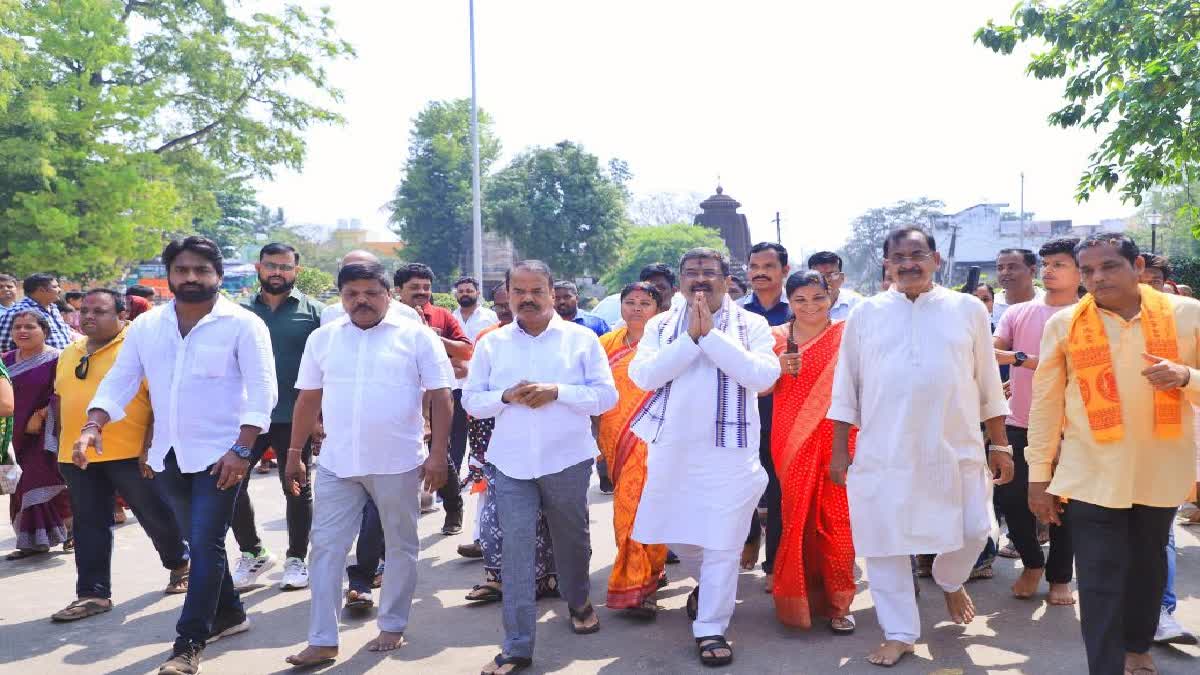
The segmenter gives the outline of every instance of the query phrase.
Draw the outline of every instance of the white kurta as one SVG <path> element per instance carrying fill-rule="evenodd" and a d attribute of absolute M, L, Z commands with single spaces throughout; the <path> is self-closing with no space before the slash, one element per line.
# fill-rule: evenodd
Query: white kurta
<path fill-rule="evenodd" d="M 829 418 L 858 426 L 856 452 L 847 483 L 853 539 L 857 555 L 875 557 L 956 551 L 963 546 L 964 533 L 992 527 L 990 502 L 986 508 L 964 508 L 963 494 L 965 481 L 991 486 L 980 427 L 980 421 L 1009 414 L 995 359 L 986 307 L 974 296 L 936 287 L 913 301 L 894 289 L 875 295 L 856 307 L 846 324 L 835 375 Z"/>
<path fill-rule="evenodd" d="M 662 425 L 655 439 L 644 439 L 648 442 L 647 476 L 631 537 L 642 543 L 691 544 L 711 549 L 731 550 L 743 546 L 748 520 L 768 482 L 758 454 L 760 422 L 755 398 L 758 392 L 772 387 L 780 372 L 770 328 L 764 319 L 726 301 L 724 311 L 739 312 L 747 328 L 748 351 L 738 339 L 713 329 L 697 343 L 685 334 L 667 345 L 668 335 L 659 336 L 659 325 L 671 315 L 668 311 L 649 321 L 628 375 L 639 388 L 651 391 L 673 382 Z M 717 447 L 715 437 L 719 368 L 747 391 L 748 447 Z"/>

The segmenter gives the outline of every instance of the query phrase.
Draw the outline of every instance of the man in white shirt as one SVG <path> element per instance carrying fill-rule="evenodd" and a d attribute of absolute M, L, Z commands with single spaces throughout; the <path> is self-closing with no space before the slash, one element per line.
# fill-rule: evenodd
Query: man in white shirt
<path fill-rule="evenodd" d="M 618 396 L 606 355 L 592 330 L 561 318 L 555 311 L 552 273 L 544 263 L 533 260 L 517 263 L 507 274 L 507 291 L 517 320 L 491 332 L 476 348 L 462 399 L 467 412 L 477 418 L 495 417 L 495 426 L 486 454 L 504 541 L 502 568 L 503 621 L 506 634 L 501 653 L 483 668 L 484 674 L 530 666 L 533 656 L 536 620 L 535 603 L 535 540 L 539 507 L 545 515 L 553 543 L 560 593 L 567 602 L 574 633 L 585 634 L 599 631 L 599 621 L 590 600 L 589 564 L 591 551 L 587 494 L 593 458 L 599 453 L 592 432 L 591 417 L 600 415 L 616 405 Z"/>
<path fill-rule="evenodd" d="M 870 589 L 885 640 L 867 659 L 873 664 L 890 667 L 912 651 L 921 631 L 909 556 L 936 552 L 932 575 L 944 593 L 951 620 L 964 625 L 975 618 L 974 605 L 963 587 L 994 525 L 991 502 L 993 477 L 1001 484 L 1011 481 L 1014 467 L 1003 424 L 1009 411 L 1001 386 L 986 308 L 975 297 L 933 285 L 933 276 L 941 261 L 933 237 L 917 227 L 894 229 L 884 241 L 884 261 L 895 283 L 890 289 L 861 302 L 847 323 L 836 368 L 829 417 L 835 424 L 830 474 L 835 483 L 847 485 L 855 554 L 866 558 Z M 850 426 L 859 427 L 853 466 L 847 450 Z M 984 421 L 991 445 L 985 459 L 979 424 Z"/>
<path fill-rule="evenodd" d="M 1045 291 L 1034 284 L 1037 270 L 1037 256 L 1031 251 L 1026 249 L 1008 248 L 1000 251 L 997 256 L 996 263 L 999 284 L 1003 290 L 994 296 L 991 321 L 992 325 L 998 325 L 1002 317 L 1009 307 L 1016 304 L 1044 298 Z"/>
<path fill-rule="evenodd" d="M 171 503 L 191 552 L 191 574 L 171 658 L 160 668 L 160 675 L 191 675 L 197 672 L 205 643 L 249 629 L 244 607 L 231 579 L 225 543 L 241 482 L 249 467 L 250 451 L 260 433 L 268 428 L 277 397 L 276 373 L 269 332 L 261 319 L 218 294 L 224 271 L 219 247 L 209 239 L 195 236 L 170 242 L 161 254 L 174 300 L 147 313 L 131 324 L 121 351 L 89 406 L 88 418 L 74 447 L 81 453 L 91 446 L 102 452 L 102 428 L 111 421 L 118 421 L 146 378 L 154 415 L 154 433 L 147 459 Z"/>
<path fill-rule="evenodd" d="M 380 263 L 379 257 L 369 251 L 361 250 L 352 250 L 343 256 L 338 268 L 355 263 Z M 320 319 L 323 326 L 344 315 L 346 311 L 340 302 L 332 302 L 323 309 Z M 392 298 L 389 303 L 389 312 L 396 313 L 400 316 L 415 321 L 421 320 L 416 310 Z"/>
<path fill-rule="evenodd" d="M 731 662 L 734 654 L 724 636 L 736 604 L 736 585 L 747 525 L 769 480 L 759 458 L 760 426 L 757 393 L 771 387 L 779 376 L 779 364 L 767 320 L 727 298 L 728 258 L 713 249 L 697 248 L 684 253 L 679 266 L 686 305 L 651 318 L 628 372 L 633 383 L 654 394 L 632 423 L 632 430 L 649 445 L 646 480 L 636 514 L 633 537 L 637 542 L 667 544 L 679 558 L 684 574 L 698 581 L 687 604 L 702 663 L 717 666 Z"/>
<path fill-rule="evenodd" d="M 446 448 L 452 407 L 450 391 L 452 384 L 446 353 L 438 338 L 421 323 L 406 321 L 388 310 L 390 283 L 384 268 L 377 263 L 353 263 L 339 270 L 338 286 L 345 315 L 313 332 L 306 345 L 296 382 L 299 393 L 293 415 L 291 446 L 288 451 L 287 479 L 300 486 L 308 480 L 301 453 L 309 431 L 322 414 L 326 432 L 315 480 L 316 502 L 311 536 L 310 577 L 312 590 L 308 647 L 286 660 L 297 667 L 329 662 L 338 654 L 338 629 L 342 571 L 367 499 L 375 501 L 381 519 L 387 556 L 378 621 L 380 632 L 367 648 L 380 653 L 402 647 L 417 579 L 419 492 L 423 481 L 426 489 L 437 489 L 447 478 Z M 431 453 L 423 443 L 422 392 L 428 392 L 433 407 Z M 384 408 L 372 409 L 376 401 L 386 401 Z"/>
<path fill-rule="evenodd" d="M 830 288 L 832 305 L 830 312 L 830 318 L 835 321 L 844 320 L 848 317 L 852 309 L 863 300 L 863 296 L 851 289 L 842 289 L 845 279 L 843 268 L 843 261 L 839 255 L 830 251 L 820 251 L 810 256 L 807 261 L 808 268 L 821 274 Z"/>

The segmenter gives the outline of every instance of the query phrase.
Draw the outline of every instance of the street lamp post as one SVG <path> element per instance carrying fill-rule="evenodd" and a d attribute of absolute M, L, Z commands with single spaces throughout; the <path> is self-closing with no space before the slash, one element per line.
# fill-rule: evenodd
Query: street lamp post
<path fill-rule="evenodd" d="M 472 250 L 473 256 L 472 265 L 474 275 L 478 283 L 483 284 L 483 245 L 482 240 L 480 154 L 479 142 L 476 74 L 475 41 L 474 0 L 469 0 L 470 24 L 471 97 L 471 125 L 470 129 L 472 150 L 472 215 L 473 223 Z"/>
<path fill-rule="evenodd" d="M 1147 215 L 1147 219 L 1152 229 L 1152 233 L 1151 254 L 1157 254 L 1156 245 L 1156 230 L 1161 221 L 1161 215 L 1157 212 L 1152 212 Z"/>

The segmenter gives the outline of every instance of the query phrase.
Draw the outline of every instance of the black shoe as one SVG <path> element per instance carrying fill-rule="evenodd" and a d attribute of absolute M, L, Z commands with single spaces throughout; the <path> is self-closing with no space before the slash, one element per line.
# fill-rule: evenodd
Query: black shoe
<path fill-rule="evenodd" d="M 222 638 L 238 634 L 249 630 L 250 624 L 244 611 L 219 612 L 214 619 L 208 642 L 210 644 Z"/>
<path fill-rule="evenodd" d="M 441 531 L 443 535 L 454 535 L 462 532 L 463 514 L 462 509 L 452 511 L 447 508 L 444 524 Z"/>
<path fill-rule="evenodd" d="M 196 675 L 200 668 L 200 656 L 204 646 L 181 638 L 176 640 L 171 658 L 160 667 L 158 675 Z"/>
<path fill-rule="evenodd" d="M 477 540 L 470 544 L 460 545 L 456 548 L 459 555 L 465 558 L 475 559 L 482 558 L 483 554 L 480 542 Z"/>

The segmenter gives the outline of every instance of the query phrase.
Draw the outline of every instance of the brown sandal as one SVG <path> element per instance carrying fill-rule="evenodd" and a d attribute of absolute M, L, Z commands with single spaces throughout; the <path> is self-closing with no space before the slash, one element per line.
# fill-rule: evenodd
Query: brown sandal
<path fill-rule="evenodd" d="M 190 571 L 190 563 L 186 563 L 181 569 L 170 571 L 169 581 L 167 586 L 164 590 L 164 594 L 182 594 L 187 592 L 189 583 Z"/>
<path fill-rule="evenodd" d="M 113 606 L 112 600 L 99 598 L 80 598 L 70 603 L 67 607 L 52 615 L 51 620 L 55 622 L 72 622 L 110 611 Z"/>
<path fill-rule="evenodd" d="M 571 620 L 571 628 L 574 633 L 580 635 L 592 634 L 600 631 L 600 624 L 598 617 L 592 604 L 588 603 L 585 607 L 579 610 L 568 608 Z M 588 621 L 595 618 L 595 623 L 588 626 Z"/>

